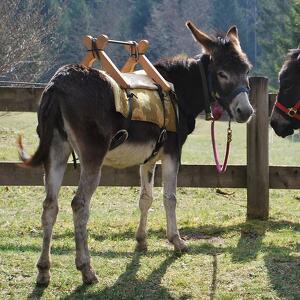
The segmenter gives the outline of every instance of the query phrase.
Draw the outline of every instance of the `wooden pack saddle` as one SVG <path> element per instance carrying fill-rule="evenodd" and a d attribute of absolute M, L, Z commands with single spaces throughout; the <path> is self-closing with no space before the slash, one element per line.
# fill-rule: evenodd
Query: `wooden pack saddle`
<path fill-rule="evenodd" d="M 102 72 L 106 77 L 113 87 L 116 110 L 128 119 L 155 123 L 161 128 L 165 128 L 169 131 L 176 132 L 176 105 L 170 96 L 173 92 L 173 85 L 165 80 L 147 58 L 145 52 L 149 46 L 148 41 L 142 39 L 139 43 L 131 41 L 127 42 L 111 40 L 105 35 L 101 35 L 97 39 L 90 36 L 85 36 L 83 41 L 88 51 L 81 64 L 91 68 L 96 59 L 99 59 L 103 68 Z M 108 43 L 112 43 L 123 44 L 130 55 L 126 63 L 120 71 L 108 56 L 104 50 Z M 141 65 L 144 70 L 134 71 L 137 64 Z"/>

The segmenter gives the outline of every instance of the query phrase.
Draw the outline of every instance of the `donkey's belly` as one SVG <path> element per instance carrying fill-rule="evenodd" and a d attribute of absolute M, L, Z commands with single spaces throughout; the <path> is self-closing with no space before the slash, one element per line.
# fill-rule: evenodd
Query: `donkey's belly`
<path fill-rule="evenodd" d="M 144 163 L 145 160 L 150 157 L 155 146 L 155 142 L 153 141 L 144 144 L 130 143 L 127 142 L 108 152 L 104 159 L 104 165 L 109 166 L 116 168 L 124 168 Z"/>

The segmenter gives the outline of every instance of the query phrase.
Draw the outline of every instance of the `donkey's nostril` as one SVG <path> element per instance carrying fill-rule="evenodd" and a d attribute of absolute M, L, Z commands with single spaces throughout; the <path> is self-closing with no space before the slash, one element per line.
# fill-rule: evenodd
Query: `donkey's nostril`
<path fill-rule="evenodd" d="M 247 122 L 252 115 L 253 113 L 253 108 L 251 106 L 243 107 L 239 105 L 235 109 L 235 113 L 236 121 L 239 122 Z"/>

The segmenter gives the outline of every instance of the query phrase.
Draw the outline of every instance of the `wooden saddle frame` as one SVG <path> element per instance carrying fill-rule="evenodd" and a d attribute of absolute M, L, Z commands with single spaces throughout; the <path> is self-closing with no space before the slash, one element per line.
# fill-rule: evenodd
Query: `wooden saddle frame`
<path fill-rule="evenodd" d="M 145 53 L 149 46 L 149 42 L 146 40 L 141 40 L 140 42 L 130 41 L 126 42 L 113 40 L 109 40 L 107 35 L 101 35 L 94 39 L 91 35 L 87 35 L 82 39 L 84 44 L 87 49 L 87 53 L 81 64 L 87 67 L 91 67 L 96 59 L 100 60 L 103 68 L 120 86 L 122 88 L 126 89 L 131 88 L 129 83 L 123 75 L 122 73 L 129 73 L 133 72 L 137 64 L 140 64 L 148 76 L 166 92 L 170 92 L 171 88 L 170 84 L 164 79 L 153 65 L 148 59 L 145 55 Z M 109 57 L 104 50 L 108 43 L 122 44 L 130 55 L 128 59 L 120 71 L 112 61 Z"/>

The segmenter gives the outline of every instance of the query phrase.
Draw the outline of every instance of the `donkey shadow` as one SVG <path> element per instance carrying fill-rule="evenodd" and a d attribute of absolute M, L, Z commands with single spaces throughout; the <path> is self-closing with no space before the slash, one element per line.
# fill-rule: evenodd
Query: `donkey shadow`
<path fill-rule="evenodd" d="M 27 296 L 27 300 L 31 300 L 36 299 L 34 300 L 41 299 L 43 296 L 44 292 L 47 287 L 44 287 L 36 285 L 35 286 L 31 293 Z"/>
<path fill-rule="evenodd" d="M 133 253 L 131 262 L 126 266 L 126 270 L 119 277 L 113 285 L 105 288 L 103 290 L 90 292 L 88 290 L 88 285 L 83 284 L 79 286 L 69 295 L 61 299 L 67 300 L 76 298 L 81 299 L 85 298 L 92 299 L 174 299 L 169 293 L 167 289 L 161 286 L 162 279 L 168 268 L 177 258 L 175 255 L 168 256 L 145 280 L 139 279 L 136 277 L 140 266 L 140 259 L 143 254 L 138 252 Z"/>
<path fill-rule="evenodd" d="M 264 254 L 264 259 L 272 287 L 277 294 L 284 298 L 288 298 L 292 296 L 297 299 L 300 298 L 300 285 L 298 284 L 299 289 L 295 288 L 300 281 L 300 258 L 293 255 L 292 250 L 288 247 L 279 247 L 275 245 L 265 245 L 263 242 L 267 231 L 275 231 L 285 229 L 292 229 L 296 231 L 300 231 L 300 224 L 287 221 L 278 221 L 270 220 L 268 221 L 253 221 L 227 226 L 214 226 L 214 225 L 195 227 L 187 227 L 181 228 L 182 235 L 187 239 L 200 240 L 204 240 L 221 236 L 225 233 L 232 232 L 240 233 L 240 237 L 236 247 L 219 247 L 209 242 L 198 245 L 190 245 L 189 255 L 202 253 L 212 257 L 212 276 L 209 294 L 209 299 L 215 299 L 216 292 L 218 284 L 218 255 L 226 252 L 232 255 L 232 262 L 250 262 L 256 259 L 261 250 Z M 170 255 L 168 250 L 158 251 L 148 252 L 147 254 L 135 252 L 118 253 L 113 251 L 103 252 L 91 251 L 91 255 L 98 255 L 110 258 L 121 256 L 132 256 L 131 260 L 126 267 L 126 269 L 112 286 L 108 286 L 100 290 L 96 290 L 90 291 L 89 286 L 84 284 L 77 287 L 71 294 L 61 299 L 81 299 L 85 298 L 92 299 L 173 299 L 173 297 L 168 290 L 160 284 L 168 268 L 175 262 L 178 257 L 174 255 Z M 166 258 L 146 279 L 139 279 L 137 274 L 140 266 L 140 262 L 142 255 L 149 255 L 154 256 L 163 254 Z M 36 286 L 27 299 L 40 299 L 43 294 L 43 289 Z M 116 233 L 114 238 L 132 238 L 134 232 L 129 231 Z M 160 238 L 164 238 L 164 231 L 160 229 L 158 230 L 149 230 L 149 234 Z M 91 234 L 97 240 L 102 240 L 106 238 L 105 235 Z M 188 299 L 192 295 L 182 295 L 181 299 Z M 295 251 L 300 251 L 300 243 L 296 248 Z M 64 249 L 64 252 L 71 252 L 72 249 Z M 54 248 L 54 252 L 60 253 L 59 249 Z M 37 251 L 35 248 L 31 251 Z"/>

